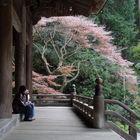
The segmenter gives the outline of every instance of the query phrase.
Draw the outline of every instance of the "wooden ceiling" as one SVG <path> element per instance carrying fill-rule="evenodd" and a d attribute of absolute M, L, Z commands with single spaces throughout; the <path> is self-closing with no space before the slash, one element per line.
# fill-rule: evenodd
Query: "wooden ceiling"
<path fill-rule="evenodd" d="M 101 10 L 104 5 L 106 1 L 107 0 L 26 0 L 26 6 L 29 7 L 30 7 L 33 17 L 32 18 L 34 25 L 43 15 L 44 17 L 59 16 L 77 15 L 81 15 L 88 16 L 91 12 L 95 14 L 96 14 Z"/>

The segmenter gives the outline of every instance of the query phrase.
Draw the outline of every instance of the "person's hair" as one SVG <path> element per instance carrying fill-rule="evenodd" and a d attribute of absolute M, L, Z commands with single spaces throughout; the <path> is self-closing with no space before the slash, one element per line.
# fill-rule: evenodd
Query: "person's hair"
<path fill-rule="evenodd" d="M 26 89 L 26 88 L 23 84 L 21 87 L 20 85 L 19 92 L 19 93 L 23 93 Z"/>
<path fill-rule="evenodd" d="M 22 86 L 19 87 L 19 90 L 16 94 L 14 98 L 15 99 L 19 99 L 20 98 L 20 94 L 23 94 L 25 92 L 26 88 L 23 84 Z"/>

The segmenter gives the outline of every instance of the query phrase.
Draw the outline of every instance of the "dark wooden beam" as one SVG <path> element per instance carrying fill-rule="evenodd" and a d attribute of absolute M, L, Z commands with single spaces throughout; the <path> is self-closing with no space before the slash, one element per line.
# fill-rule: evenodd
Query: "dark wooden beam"
<path fill-rule="evenodd" d="M 0 118 L 7 118 L 12 117 L 12 65 L 11 61 L 12 62 L 11 58 L 12 58 L 12 22 L 12 0 L 8 0 L 7 6 L 4 6 L 0 7 Z"/>
<path fill-rule="evenodd" d="M 35 24 L 41 16 L 49 17 L 54 16 L 61 16 L 78 15 L 82 15 L 87 16 L 91 13 L 94 14 L 98 14 L 101 9 L 102 9 L 104 5 L 107 0 L 85 0 L 65 0 L 67 1 L 59 0 L 51 0 L 47 1 L 43 0 L 40 0 L 40 5 L 39 7 L 35 7 L 31 10 L 33 17 L 32 16 L 33 24 Z"/>
<path fill-rule="evenodd" d="M 32 6 L 33 5 L 33 1 L 31 0 L 25 0 L 25 3 L 27 7 L 30 6 Z"/>
<path fill-rule="evenodd" d="M 19 36 L 19 40 L 16 45 L 15 48 L 15 85 L 17 92 L 19 88 L 22 85 L 26 85 L 26 58 L 25 60 L 26 52 L 26 8 L 23 4 L 22 9 L 22 18 L 21 16 L 22 20 L 22 27 L 21 31 L 22 30 Z"/>
<path fill-rule="evenodd" d="M 21 32 L 21 22 L 18 15 L 17 14 L 17 13 L 14 8 L 13 6 L 12 13 L 12 23 L 14 27 L 17 32 Z"/>
<path fill-rule="evenodd" d="M 99 1 L 92 5 L 90 9 L 90 13 L 94 13 L 96 15 L 102 10 L 107 1 L 108 0 L 99 0 Z"/>
<path fill-rule="evenodd" d="M 28 37 L 28 42 L 26 46 L 26 86 L 29 90 L 31 95 L 32 93 L 32 22 L 30 18 L 30 24 L 26 25 L 28 26 L 28 35 L 27 39 Z"/>
<path fill-rule="evenodd" d="M 30 44 L 30 40 L 29 35 L 26 31 L 26 43 L 27 45 Z"/>
<path fill-rule="evenodd" d="M 10 0 L 0 0 L 0 6 L 7 6 L 8 5 L 8 1 Z"/>
<path fill-rule="evenodd" d="M 40 0 L 25 0 L 25 3 L 26 7 L 36 6 L 35 7 L 37 6 L 38 8 L 40 4 Z"/>

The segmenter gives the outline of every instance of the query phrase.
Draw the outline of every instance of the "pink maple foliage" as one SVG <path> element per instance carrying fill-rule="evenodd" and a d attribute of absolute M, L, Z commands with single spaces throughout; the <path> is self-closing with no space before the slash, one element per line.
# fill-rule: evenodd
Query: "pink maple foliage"
<path fill-rule="evenodd" d="M 62 94 L 62 92 L 58 91 L 51 87 L 50 86 L 50 85 L 57 86 L 62 86 L 53 81 L 58 77 L 57 75 L 53 75 L 45 76 L 41 74 L 37 73 L 33 71 L 32 74 L 33 88 L 35 90 L 39 91 L 41 93 L 56 94 Z"/>
<path fill-rule="evenodd" d="M 57 21 L 63 24 L 63 26 L 67 28 L 67 30 L 71 31 L 71 32 L 73 35 L 73 39 L 74 39 L 80 43 L 84 48 L 93 48 L 93 50 L 99 53 L 113 63 L 114 63 L 120 66 L 120 70 L 118 73 L 120 76 L 126 79 L 128 84 L 128 88 L 131 87 L 129 91 L 133 93 L 137 92 L 137 77 L 136 77 L 134 72 L 132 68 L 131 70 L 131 66 L 134 64 L 129 61 L 122 58 L 121 54 L 122 53 L 117 50 L 117 46 L 116 46 L 111 43 L 113 38 L 112 39 L 111 32 L 105 31 L 105 30 L 103 26 L 99 26 L 92 21 L 84 17 L 78 16 L 67 16 L 65 17 L 58 17 L 46 18 L 42 17 L 42 19 L 38 22 L 37 26 L 45 26 L 47 22 Z M 98 45 L 94 45 L 90 44 L 88 38 L 87 40 L 87 35 L 90 34 L 94 36 L 99 42 L 99 44 Z"/>

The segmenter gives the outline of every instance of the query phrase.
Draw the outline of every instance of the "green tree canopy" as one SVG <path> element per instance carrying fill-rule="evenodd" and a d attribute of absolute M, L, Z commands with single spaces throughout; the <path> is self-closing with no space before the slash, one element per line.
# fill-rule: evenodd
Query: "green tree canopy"
<path fill-rule="evenodd" d="M 135 4 L 135 0 L 118 0 L 120 1 L 112 0 L 108 0 L 104 8 L 101 13 L 100 13 L 96 19 L 97 22 L 103 25 L 105 25 L 106 29 L 112 31 L 112 35 L 113 35 L 114 39 L 113 41 L 115 45 L 119 46 L 124 48 L 128 48 L 126 52 L 126 50 L 123 52 L 124 56 L 128 55 L 129 49 L 131 47 L 136 44 L 137 37 L 136 39 L 137 32 L 136 25 L 135 13 L 135 9 L 136 5 Z M 131 56 L 127 57 L 128 58 Z"/>

